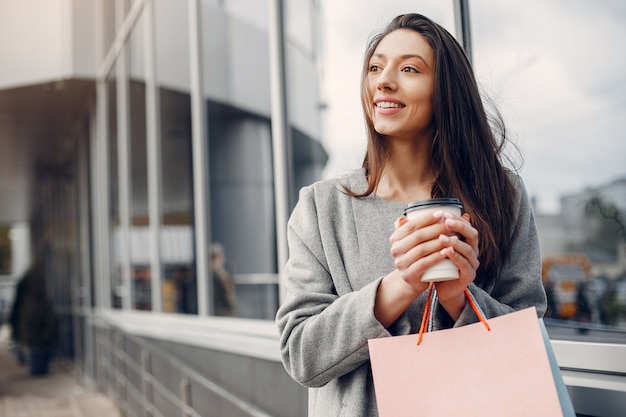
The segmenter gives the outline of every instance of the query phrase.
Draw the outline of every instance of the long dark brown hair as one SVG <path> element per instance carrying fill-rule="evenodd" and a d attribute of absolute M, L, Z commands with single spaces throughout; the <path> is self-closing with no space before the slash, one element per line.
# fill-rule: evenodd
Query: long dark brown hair
<path fill-rule="evenodd" d="M 431 157 L 436 176 L 431 192 L 432 197 L 456 197 L 460 199 L 480 237 L 479 247 L 481 264 L 477 276 L 477 282 L 485 284 L 494 280 L 510 253 L 511 226 L 516 195 L 514 187 L 503 163 L 505 156 L 503 152 L 507 140 L 503 121 L 495 109 L 491 118 L 487 116 L 470 63 L 463 49 L 450 33 L 441 26 L 421 14 L 405 14 L 395 17 L 384 30 L 370 40 L 365 54 L 361 82 L 361 98 L 368 134 L 368 142 L 363 164 L 368 180 L 368 187 L 362 194 L 346 189 L 351 196 L 364 197 L 375 192 L 389 157 L 389 142 L 375 130 L 372 120 L 372 100 L 367 81 L 370 60 L 381 40 L 391 32 L 401 29 L 413 30 L 423 36 L 433 49 L 435 65 L 433 107 L 433 140 L 431 146 Z"/>

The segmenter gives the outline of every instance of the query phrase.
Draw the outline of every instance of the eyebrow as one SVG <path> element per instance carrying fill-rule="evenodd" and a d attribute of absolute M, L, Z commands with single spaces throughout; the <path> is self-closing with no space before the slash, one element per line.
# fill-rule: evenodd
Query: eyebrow
<path fill-rule="evenodd" d="M 400 56 L 401 59 L 404 60 L 412 58 L 416 58 L 420 60 L 427 66 L 430 68 L 430 66 L 428 63 L 421 55 L 417 54 L 405 54 Z M 385 54 L 377 53 L 376 53 L 371 56 L 373 57 L 382 58 L 386 57 Z"/>

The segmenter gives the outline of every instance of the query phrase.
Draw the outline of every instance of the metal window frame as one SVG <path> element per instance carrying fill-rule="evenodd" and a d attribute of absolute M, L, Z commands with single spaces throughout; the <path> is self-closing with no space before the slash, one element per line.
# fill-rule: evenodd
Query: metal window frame
<path fill-rule="evenodd" d="M 284 40 L 284 17 L 282 0 L 268 0 L 268 18 L 270 66 L 271 121 L 273 157 L 274 191 L 277 250 L 277 265 L 279 280 L 288 258 L 287 226 L 290 210 L 289 195 L 291 176 L 291 157 L 287 103 L 286 70 Z M 279 303 L 283 296 L 283 290 L 279 283 Z"/>
<path fill-rule="evenodd" d="M 132 282 L 130 236 L 130 230 L 132 206 L 131 161 L 130 136 L 130 101 L 128 59 L 128 48 L 127 41 L 134 25 L 128 25 L 128 34 L 121 45 L 115 60 L 116 87 L 117 137 L 118 201 L 119 223 L 119 240 L 120 270 L 122 281 L 122 309 L 132 309 Z M 124 22 L 124 0 L 116 0 L 116 20 Z"/>
<path fill-rule="evenodd" d="M 105 158 L 109 155 L 106 144 L 108 137 L 106 83 L 108 74 L 115 69 L 117 81 L 118 177 L 121 246 L 120 250 L 123 285 L 122 309 L 131 310 L 133 301 L 131 256 L 129 247 L 132 209 L 130 168 L 130 115 L 127 58 L 128 41 L 142 13 L 145 18 L 144 25 L 144 48 L 146 95 L 146 137 L 147 143 L 149 228 L 152 243 L 150 248 L 151 266 L 151 302 L 153 311 L 162 311 L 162 297 L 161 293 L 162 275 L 160 244 L 161 212 L 161 156 L 159 114 L 160 104 L 156 74 L 154 11 L 154 0 L 138 0 L 134 1 L 126 14 L 123 0 L 118 0 L 116 4 L 116 17 L 120 22 L 115 39 L 109 50 L 104 55 L 101 50 L 99 56 L 104 56 L 97 75 L 99 107 L 98 119 L 101 148 L 96 157 Z M 97 217 L 101 233 L 106 235 L 107 253 L 97 251 L 101 258 L 99 264 L 109 272 L 100 274 L 98 281 L 99 295 L 102 299 L 99 305 L 104 308 L 111 308 L 111 300 L 105 300 L 106 294 L 110 294 L 110 243 L 111 234 L 107 209 L 109 196 L 107 195 L 93 204 L 100 213 Z M 98 179 L 101 189 L 108 190 L 108 161 L 105 161 L 106 170 L 100 170 L 98 176 L 107 177 Z M 98 45 L 101 49 L 104 29 L 101 25 L 97 29 L 99 38 Z"/>
<path fill-rule="evenodd" d="M 156 54 L 154 18 L 154 0 L 147 0 L 143 10 L 144 20 L 144 49 L 146 121 L 148 188 L 149 229 L 151 244 L 150 248 L 151 268 L 151 302 L 153 311 L 162 311 L 162 276 L 163 269 L 161 255 L 162 196 L 162 184 L 161 135 L 159 118 L 160 114 L 160 102 L 159 89 L 156 78 Z"/>
<path fill-rule="evenodd" d="M 97 308 L 110 308 L 110 300 L 105 295 L 110 293 L 110 269 L 109 260 L 110 249 L 109 245 L 110 234 L 107 208 L 109 201 L 108 191 L 104 193 L 92 192 L 94 218 L 94 262 L 96 267 L 94 271 L 95 278 L 94 282 L 96 291 L 95 298 L 95 304 Z M 108 130 L 107 117 L 108 95 L 106 85 L 106 79 L 97 80 L 96 135 L 91 146 L 92 174 L 92 190 L 109 190 L 109 165 L 107 145 Z"/>
<path fill-rule="evenodd" d="M 189 39 L 190 57 L 190 89 L 192 132 L 192 145 L 194 208 L 194 230 L 196 265 L 196 274 L 198 305 L 198 316 L 208 316 L 213 310 L 211 299 L 208 295 L 209 290 L 208 283 L 212 279 L 208 255 L 210 232 L 210 195 L 208 187 L 209 182 L 208 133 L 208 125 L 204 95 L 203 80 L 201 18 L 201 5 L 199 0 L 188 0 Z"/>

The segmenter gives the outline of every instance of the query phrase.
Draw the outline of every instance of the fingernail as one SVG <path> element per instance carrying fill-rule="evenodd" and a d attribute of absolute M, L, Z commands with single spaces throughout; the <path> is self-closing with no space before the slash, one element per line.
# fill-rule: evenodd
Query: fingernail
<path fill-rule="evenodd" d="M 452 227 L 456 225 L 456 220 L 450 219 L 446 219 L 446 225 Z"/>
<path fill-rule="evenodd" d="M 439 235 L 440 242 L 441 241 L 443 242 L 446 243 L 450 242 L 450 238 L 446 235 L 444 234 L 443 234 Z"/>
<path fill-rule="evenodd" d="M 403 217 L 401 217 L 398 219 L 398 223 L 400 227 L 401 226 L 407 223 L 408 222 L 407 218 Z"/>
<path fill-rule="evenodd" d="M 453 254 L 455 252 L 454 247 L 450 246 L 451 247 L 447 247 L 440 250 L 440 254 L 446 256 Z"/>
<path fill-rule="evenodd" d="M 441 218 L 444 214 L 445 213 L 441 210 L 438 210 L 434 212 L 433 215 L 434 218 Z"/>

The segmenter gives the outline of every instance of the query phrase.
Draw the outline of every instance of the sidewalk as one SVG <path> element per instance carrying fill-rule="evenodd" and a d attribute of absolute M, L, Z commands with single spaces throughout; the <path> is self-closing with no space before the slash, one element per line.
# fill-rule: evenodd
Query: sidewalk
<path fill-rule="evenodd" d="M 71 370 L 55 362 L 51 363 L 49 374 L 43 377 L 35 377 L 31 376 L 27 365 L 23 366 L 19 364 L 15 356 L 9 349 L 9 329 L 5 325 L 0 330 L 0 417 L 120 417 L 121 415 L 113 402 L 105 395 L 81 385 Z"/>

